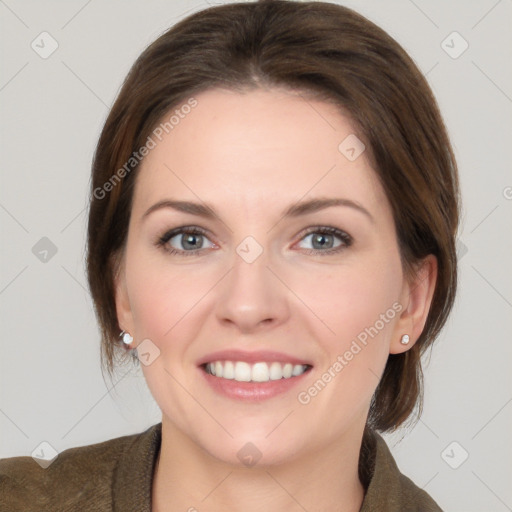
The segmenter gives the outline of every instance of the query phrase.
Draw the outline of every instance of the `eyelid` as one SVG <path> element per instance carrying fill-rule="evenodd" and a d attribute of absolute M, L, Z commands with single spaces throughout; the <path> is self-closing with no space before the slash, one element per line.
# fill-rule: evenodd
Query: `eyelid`
<path fill-rule="evenodd" d="M 306 236 L 312 233 L 319 233 L 317 232 L 323 233 L 332 234 L 344 239 L 348 241 L 352 241 L 352 237 L 344 230 L 336 227 L 324 224 L 319 224 L 317 225 L 311 226 L 300 232 L 299 234 L 302 233 L 302 237 Z"/>

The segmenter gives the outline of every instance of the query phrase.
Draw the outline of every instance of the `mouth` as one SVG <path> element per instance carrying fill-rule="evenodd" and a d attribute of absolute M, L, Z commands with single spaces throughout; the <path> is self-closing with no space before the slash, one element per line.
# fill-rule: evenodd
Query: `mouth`
<path fill-rule="evenodd" d="M 289 354 L 267 351 L 250 352 L 238 350 L 224 350 L 219 352 L 211 353 L 197 362 L 198 367 L 208 387 L 219 395 L 233 400 L 249 402 L 260 401 L 288 393 L 298 386 L 313 368 L 311 361 L 300 359 Z"/>
<path fill-rule="evenodd" d="M 262 383 L 284 379 L 290 379 L 301 376 L 313 367 L 308 364 L 294 364 L 290 362 L 284 363 L 276 361 L 265 361 L 257 362 L 252 364 L 245 361 L 217 360 L 200 365 L 206 373 L 221 379 L 233 380 L 239 382 L 249 382 Z"/>

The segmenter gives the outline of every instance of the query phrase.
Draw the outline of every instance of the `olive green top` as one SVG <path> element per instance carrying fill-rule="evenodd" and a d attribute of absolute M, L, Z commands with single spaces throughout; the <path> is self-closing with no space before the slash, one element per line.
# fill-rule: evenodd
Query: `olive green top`
<path fill-rule="evenodd" d="M 152 479 L 161 443 L 161 422 L 138 434 L 120 437 L 100 443 L 65 450 L 44 470 L 32 457 L 24 456 L 0 459 L 0 512 L 86 511 L 151 512 Z M 366 432 L 362 444 L 359 468 L 360 479 L 365 487 L 365 497 L 360 512 L 415 512 L 443 512 L 431 497 L 400 472 L 383 438 L 377 432 Z"/>

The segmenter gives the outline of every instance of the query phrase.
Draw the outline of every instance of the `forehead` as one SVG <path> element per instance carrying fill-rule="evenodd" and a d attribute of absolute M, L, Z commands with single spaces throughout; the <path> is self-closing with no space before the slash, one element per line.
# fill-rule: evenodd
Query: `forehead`
<path fill-rule="evenodd" d="M 181 110 L 179 105 L 163 118 L 160 127 L 151 136 L 155 144 L 142 162 L 137 179 L 134 208 L 141 208 L 168 196 L 197 200 L 201 199 L 220 207 L 231 205 L 244 209 L 253 208 L 261 210 L 264 203 L 292 203 L 305 196 L 315 197 L 343 195 L 370 205 L 387 201 L 364 151 L 355 159 L 349 157 L 355 153 L 346 153 L 347 146 L 354 146 L 357 153 L 361 150 L 353 123 L 337 106 L 290 91 L 275 89 L 240 93 L 215 88 L 195 96 L 195 107 Z M 173 124 L 165 124 L 174 112 Z"/>

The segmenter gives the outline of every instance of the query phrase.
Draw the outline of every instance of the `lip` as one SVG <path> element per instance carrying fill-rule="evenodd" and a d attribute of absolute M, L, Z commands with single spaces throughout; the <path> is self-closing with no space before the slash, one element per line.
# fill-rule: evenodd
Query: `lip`
<path fill-rule="evenodd" d="M 201 373 L 209 386 L 217 393 L 234 400 L 249 402 L 259 402 L 286 393 L 303 381 L 304 377 L 309 374 L 311 368 L 299 376 L 293 377 L 287 379 L 273 380 L 266 382 L 239 382 L 234 380 L 221 378 L 208 374 L 201 365 L 198 369 Z"/>
<path fill-rule="evenodd" d="M 313 366 L 311 361 L 295 357 L 281 352 L 271 351 L 255 351 L 251 352 L 231 349 L 211 353 L 198 360 L 198 369 L 207 383 L 216 393 L 228 398 L 244 402 L 259 402 L 285 393 L 301 383 L 305 376 L 309 374 Z M 242 361 L 252 364 L 259 362 L 270 362 L 291 363 L 295 365 L 306 365 L 310 366 L 303 374 L 286 379 L 272 380 L 265 382 L 239 382 L 232 379 L 220 378 L 205 372 L 205 364 L 214 361 Z"/>
<path fill-rule="evenodd" d="M 211 353 L 198 360 L 197 365 L 201 366 L 207 363 L 217 361 L 241 361 L 253 364 L 259 362 L 279 362 L 283 364 L 287 363 L 291 363 L 295 365 L 306 365 L 313 366 L 311 361 L 298 358 L 288 354 L 280 352 L 263 350 L 264 351 L 244 351 L 236 349 L 229 349 Z"/>

